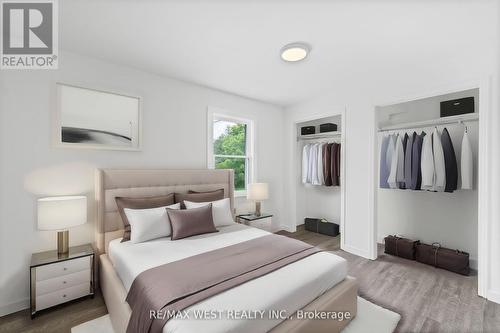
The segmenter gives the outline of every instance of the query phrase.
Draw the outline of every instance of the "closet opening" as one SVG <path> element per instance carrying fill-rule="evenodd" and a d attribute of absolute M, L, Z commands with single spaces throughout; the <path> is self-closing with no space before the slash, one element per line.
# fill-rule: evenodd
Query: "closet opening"
<path fill-rule="evenodd" d="M 483 296 L 482 287 L 483 282 L 481 236 L 484 227 L 478 219 L 485 207 L 479 200 L 483 184 L 479 150 L 485 148 L 481 141 L 485 134 L 480 133 L 480 110 L 484 110 L 486 103 L 478 87 L 440 95 L 375 107 L 376 141 L 374 145 L 375 164 L 373 249 L 374 259 L 384 252 L 394 255 L 386 244 L 400 244 L 398 256 L 404 257 L 404 238 L 421 242 L 412 244 L 413 254 L 407 254 L 413 260 L 465 275 L 469 272 L 464 264 L 467 253 L 471 276 L 477 276 L 479 283 L 478 295 Z M 445 249 L 451 249 L 449 258 Z"/>
<path fill-rule="evenodd" d="M 344 170 L 344 154 L 342 114 L 298 121 L 294 123 L 296 136 L 295 158 L 295 179 L 296 225 L 298 230 L 306 230 L 318 234 L 317 240 L 331 250 L 340 249 L 342 241 L 344 194 L 345 183 Z"/>

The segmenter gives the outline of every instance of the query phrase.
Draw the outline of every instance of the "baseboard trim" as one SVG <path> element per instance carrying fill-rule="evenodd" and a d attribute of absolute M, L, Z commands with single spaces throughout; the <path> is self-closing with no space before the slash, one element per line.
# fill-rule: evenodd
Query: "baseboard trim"
<path fill-rule="evenodd" d="M 296 231 L 296 227 L 295 229 L 288 225 L 284 225 L 282 224 L 279 226 L 280 230 L 284 230 L 288 232 L 294 232 Z"/>
<path fill-rule="evenodd" d="M 6 315 L 23 310 L 29 308 L 29 299 L 28 298 L 15 302 L 0 306 L 0 317 L 6 316 Z"/>
<path fill-rule="evenodd" d="M 369 254 L 369 253 L 361 249 L 345 244 L 340 248 L 343 250 L 350 253 L 363 257 L 368 259 L 372 259 Z"/>
<path fill-rule="evenodd" d="M 499 291 L 489 290 L 487 299 L 495 303 L 500 304 L 500 293 Z"/>

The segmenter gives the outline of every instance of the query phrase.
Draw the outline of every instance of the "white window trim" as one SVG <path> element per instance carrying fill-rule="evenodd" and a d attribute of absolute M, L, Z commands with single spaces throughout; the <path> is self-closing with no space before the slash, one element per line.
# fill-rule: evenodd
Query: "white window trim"
<path fill-rule="evenodd" d="M 207 111 L 207 169 L 215 169 L 215 158 L 213 150 L 213 123 L 214 119 L 218 119 L 243 123 L 247 124 L 247 139 L 246 156 L 241 156 L 241 158 L 248 158 L 247 185 L 253 182 L 256 174 L 255 165 L 255 138 L 254 134 L 255 130 L 255 121 L 251 119 L 231 115 L 231 112 L 220 108 L 208 106 Z M 246 190 L 235 191 L 234 194 L 237 197 L 246 197 Z"/>

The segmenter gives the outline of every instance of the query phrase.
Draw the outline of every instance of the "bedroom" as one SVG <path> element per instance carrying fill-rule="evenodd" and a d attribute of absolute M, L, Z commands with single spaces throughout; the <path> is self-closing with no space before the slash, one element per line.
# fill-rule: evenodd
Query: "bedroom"
<path fill-rule="evenodd" d="M 32 320 L 30 316 L 30 267 L 33 254 L 57 250 L 56 230 L 41 230 L 38 199 L 65 196 L 86 196 L 87 222 L 69 229 L 69 247 L 91 244 L 97 259 L 100 250 L 96 177 L 97 170 L 209 170 L 218 165 L 237 169 L 233 190 L 235 215 L 255 212 L 255 199 L 246 199 L 251 182 L 268 184 L 262 200 L 262 213 L 273 216 L 249 222 L 256 230 L 276 232 L 317 245 L 347 260 L 348 274 L 355 277 L 359 297 L 390 311 L 387 320 L 365 318 L 370 325 L 392 323 L 398 315 L 395 331 L 500 332 L 500 247 L 498 192 L 500 186 L 498 140 L 500 121 L 497 113 L 500 45 L 498 1 L 306 1 L 235 2 L 221 1 L 70 1 L 55 2 L 53 52 L 57 52 L 57 68 L 29 70 L 1 67 L 0 78 L 0 331 L 34 332 L 43 327 L 63 332 L 106 315 L 110 307 L 100 290 L 98 273 L 96 297 L 78 300 L 39 312 Z M 379 188 L 380 139 L 399 130 L 378 133 L 387 127 L 426 122 L 424 126 L 448 127 L 458 157 L 463 124 L 429 124 L 429 119 L 439 118 L 439 102 L 474 96 L 476 120 L 463 120 L 470 130 L 474 164 L 474 190 L 451 193 L 417 193 Z M 393 233 L 429 244 L 440 242 L 445 247 L 470 252 L 471 276 L 465 276 L 384 253 L 383 238 Z M 340 142 L 340 186 L 314 186 L 300 181 L 302 150 L 307 143 Z M 108 104 L 102 132 L 118 133 L 99 146 L 77 142 L 96 133 L 62 132 L 80 119 L 102 119 L 103 112 L 66 113 L 72 104 L 108 99 L 124 101 L 131 109 L 129 118 L 110 113 Z M 307 231 L 303 225 L 305 218 L 322 218 L 338 223 L 340 236 L 333 237 Z M 214 142 L 228 130 L 245 128 L 236 152 L 219 151 Z M 335 123 L 340 135 L 309 140 L 300 136 L 301 126 L 315 126 L 316 134 L 323 123 Z M 285 45 L 299 43 L 309 54 L 300 62 L 285 62 L 281 57 Z M 189 176 L 186 190 L 197 190 Z M 405 296 L 415 298 L 415 305 L 406 305 Z M 406 213 L 408 224 L 397 223 Z M 419 105 L 432 105 L 422 113 Z M 278 296 L 278 288 L 272 288 L 271 296 Z"/>

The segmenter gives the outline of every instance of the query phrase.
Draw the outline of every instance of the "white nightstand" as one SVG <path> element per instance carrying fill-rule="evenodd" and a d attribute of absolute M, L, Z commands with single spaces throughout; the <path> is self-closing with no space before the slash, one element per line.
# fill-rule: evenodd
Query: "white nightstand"
<path fill-rule="evenodd" d="M 70 247 L 68 253 L 63 255 L 58 255 L 57 250 L 33 254 L 30 267 L 30 293 L 31 317 L 33 318 L 37 312 L 66 302 L 87 296 L 93 297 L 95 286 L 94 272 L 95 254 L 91 244 L 79 246 Z"/>
<path fill-rule="evenodd" d="M 237 222 L 240 223 L 261 229 L 271 232 L 273 232 L 272 221 L 272 214 L 268 214 L 264 213 L 259 216 L 257 216 L 254 214 L 242 214 L 237 216 Z"/>

